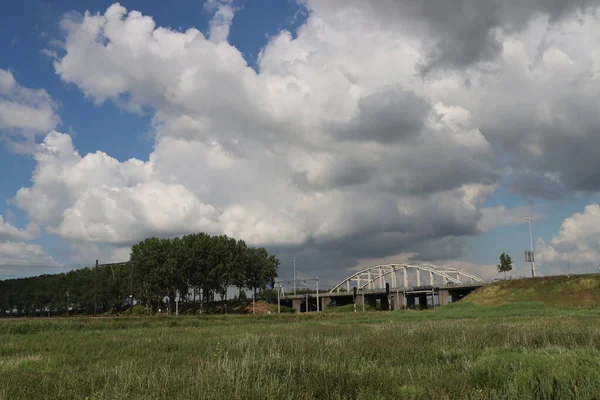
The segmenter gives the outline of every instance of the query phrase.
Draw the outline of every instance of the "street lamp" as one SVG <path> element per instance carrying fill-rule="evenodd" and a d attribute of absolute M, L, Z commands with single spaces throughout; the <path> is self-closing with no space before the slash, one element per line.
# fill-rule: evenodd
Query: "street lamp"
<path fill-rule="evenodd" d="M 535 269 L 534 252 L 532 236 L 531 224 L 532 218 L 528 217 L 527 219 L 529 227 L 530 244 L 531 250 L 531 259 L 530 257 L 531 267 L 532 277 L 535 277 Z"/>
<path fill-rule="evenodd" d="M 296 294 L 297 285 L 296 282 L 296 258 L 294 255 L 293 260 L 293 270 L 294 288 L 294 297 Z"/>

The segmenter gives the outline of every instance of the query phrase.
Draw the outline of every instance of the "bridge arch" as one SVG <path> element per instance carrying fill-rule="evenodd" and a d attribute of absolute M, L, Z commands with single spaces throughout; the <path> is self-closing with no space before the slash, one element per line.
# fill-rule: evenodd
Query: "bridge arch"
<path fill-rule="evenodd" d="M 420 276 L 422 272 L 426 273 L 429 277 L 427 285 L 434 286 L 434 277 L 441 278 L 444 285 L 450 282 L 456 284 L 476 282 L 483 283 L 482 279 L 470 273 L 457 269 L 444 266 L 438 266 L 430 264 L 415 264 L 393 263 L 387 264 L 375 265 L 354 273 L 336 285 L 330 292 L 339 292 L 343 289 L 350 291 L 353 286 L 359 290 L 372 289 L 377 289 L 377 284 L 379 284 L 379 290 L 385 288 L 387 282 L 391 288 L 403 288 L 424 286 Z M 415 275 L 416 279 L 412 280 L 413 285 L 409 285 L 409 271 Z M 401 278 L 398 277 L 400 272 Z"/>

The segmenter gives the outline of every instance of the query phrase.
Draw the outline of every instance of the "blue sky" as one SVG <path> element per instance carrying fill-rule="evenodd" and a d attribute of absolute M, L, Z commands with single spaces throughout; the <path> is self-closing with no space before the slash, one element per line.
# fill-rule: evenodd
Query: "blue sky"
<path fill-rule="evenodd" d="M 553 164 L 577 131 L 589 136 L 589 152 L 596 146 L 595 116 L 578 120 L 564 114 L 561 120 L 586 126 L 545 125 L 559 105 L 577 96 L 557 84 L 550 95 L 532 86 L 527 103 L 539 109 L 524 111 L 509 100 L 523 95 L 514 79 L 556 81 L 552 74 L 580 74 L 582 69 L 557 72 L 565 56 L 574 66 L 590 65 L 584 51 L 571 53 L 565 27 L 557 24 L 554 45 L 544 50 L 538 76 L 511 78 L 510 71 L 519 67 L 509 53 L 512 43 L 522 43 L 523 58 L 540 59 L 534 52 L 539 14 L 532 13 L 528 24 L 499 38 L 505 51 L 491 56 L 485 47 L 466 52 L 477 56 L 463 60 L 464 38 L 423 10 L 405 25 L 389 18 L 397 12 L 401 21 L 406 10 L 385 9 L 379 4 L 287 0 L 235 1 L 122 1 L 123 15 L 112 25 L 138 29 L 127 16 L 135 9 L 172 33 L 197 28 L 206 38 L 188 38 L 190 45 L 177 61 L 148 49 L 161 39 L 145 30 L 136 44 L 106 33 L 103 47 L 77 39 L 93 22 L 82 14 L 105 15 L 112 1 L 26 1 L 8 3 L 0 19 L 0 68 L 13 76 L 18 88 L 4 96 L 6 103 L 32 105 L 19 90 L 45 90 L 58 121 L 53 128 L 64 135 L 48 138 L 49 131 L 29 132 L 3 124 L 0 114 L 0 172 L 0 214 L 5 224 L 0 236 L 6 255 L 0 247 L 0 276 L 22 276 L 60 270 L 77 265 L 126 257 L 130 244 L 146 235 L 171 236 L 201 230 L 240 237 L 278 252 L 287 272 L 292 254 L 304 255 L 308 271 L 326 269 L 328 277 L 375 259 L 402 259 L 462 264 L 487 276 L 501 251 L 511 254 L 521 274 L 528 271 L 522 260 L 529 241 L 525 216 L 533 215 L 535 241 L 540 240 L 540 268 L 546 273 L 561 271 L 566 252 L 582 254 L 573 261 L 583 271 L 597 264 L 594 237 L 586 221 L 596 217 L 594 207 L 600 187 L 574 187 L 571 166 Z M 511 186 L 511 182 L 533 175 L 564 190 L 556 199 Z M 84 158 L 75 167 L 63 158 L 40 162 L 40 142 L 55 149 L 66 144 Z M 460 41 L 451 56 L 443 52 L 441 37 Z M 594 159 L 583 154 L 572 163 L 589 163 L 579 169 L 593 174 Z M 180 222 L 157 220 L 155 215 L 169 214 L 182 210 Z M 502 73 L 481 74 L 484 63 L 499 65 Z M 32 142 L 27 151 L 16 151 L 9 141 Z M 53 184 L 41 181 L 64 167 L 64 172 Z M 574 35 L 592 39 L 597 31 L 583 28 Z M 227 30 L 223 41 L 211 32 L 211 25 Z M 439 41 L 435 61 L 425 44 Z M 576 102 L 567 109 L 580 114 L 589 110 Z M 175 76 L 183 79 L 191 74 L 195 79 L 177 87 Z M 139 172 L 131 173 L 129 159 L 139 160 Z M 31 188 L 31 196 L 15 197 L 21 187 Z M 147 52 L 145 60 L 133 55 L 137 47 Z M 123 77 L 122 89 L 112 92 L 112 84 Z M 566 13 L 559 24 L 568 24 L 575 16 Z M 219 22 L 219 12 L 234 19 Z M 507 88 L 504 102 L 497 88 Z M 55 208 L 35 203 L 43 198 Z M 142 113 L 133 112 L 130 106 L 141 106 Z M 512 22 L 500 20 L 498 30 Z M 60 29 L 66 19 L 72 28 Z M 109 59 L 103 68 L 94 66 Z M 418 35 L 430 35 L 428 42 Z"/>

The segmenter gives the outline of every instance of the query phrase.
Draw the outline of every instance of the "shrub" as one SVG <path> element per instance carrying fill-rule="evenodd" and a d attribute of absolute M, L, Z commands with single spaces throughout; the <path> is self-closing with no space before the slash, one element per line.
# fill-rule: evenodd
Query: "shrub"
<path fill-rule="evenodd" d="M 131 313 L 134 315 L 149 315 L 151 314 L 149 310 L 144 306 L 140 304 L 136 305 L 132 308 Z"/>

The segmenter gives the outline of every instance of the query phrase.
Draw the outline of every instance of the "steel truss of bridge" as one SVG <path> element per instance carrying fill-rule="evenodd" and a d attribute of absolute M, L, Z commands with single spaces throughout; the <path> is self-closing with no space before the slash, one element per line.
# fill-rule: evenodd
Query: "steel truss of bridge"
<path fill-rule="evenodd" d="M 415 264 L 393 263 L 372 266 L 354 273 L 338 283 L 329 292 L 297 295 L 289 295 L 282 298 L 283 302 L 295 308 L 297 312 L 322 311 L 333 305 L 338 306 L 350 304 L 355 304 L 356 311 L 361 311 L 366 304 L 381 310 L 393 310 L 411 308 L 425 309 L 458 301 L 467 294 L 485 284 L 484 280 L 470 273 L 450 267 L 427 264 Z"/>

